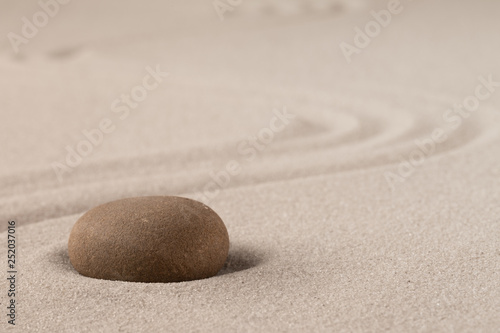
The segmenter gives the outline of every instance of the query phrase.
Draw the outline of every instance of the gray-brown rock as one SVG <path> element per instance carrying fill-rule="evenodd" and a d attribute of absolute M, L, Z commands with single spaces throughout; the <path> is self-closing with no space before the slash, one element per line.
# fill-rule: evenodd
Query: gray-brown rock
<path fill-rule="evenodd" d="M 84 214 L 75 224 L 70 235 L 68 245 L 69 257 L 72 265 L 81 274 L 92 278 L 141 282 L 176 282 L 207 278 L 216 275 L 226 261 L 229 248 L 229 238 L 226 227 L 220 217 L 211 209 L 202 203 L 186 198 L 166 196 L 153 196 L 122 199 L 95 207 Z"/>

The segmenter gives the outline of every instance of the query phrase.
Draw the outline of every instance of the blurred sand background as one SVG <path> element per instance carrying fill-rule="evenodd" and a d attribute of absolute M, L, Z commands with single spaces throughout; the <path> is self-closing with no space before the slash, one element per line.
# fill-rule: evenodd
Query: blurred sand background
<path fill-rule="evenodd" d="M 401 1 L 402 11 L 348 64 L 339 46 L 342 42 L 353 43 L 354 29 L 374 19 L 369 11 L 386 9 L 388 1 L 244 1 L 221 20 L 210 1 L 73 1 L 60 7 L 58 13 L 16 54 L 7 36 L 11 32 L 21 35 L 22 17 L 30 18 L 41 9 L 36 1 L 2 1 L 0 10 L 0 92 L 0 155 L 0 230 L 5 231 L 8 219 L 16 219 L 19 250 L 18 330 L 25 332 L 174 332 L 190 331 L 289 332 L 322 331 L 349 332 L 498 332 L 500 324 L 500 87 L 451 129 L 443 116 L 455 105 L 474 95 L 482 77 L 500 81 L 499 1 Z M 209 172 L 218 172 L 234 159 L 241 164 L 241 171 L 227 186 L 213 190 L 209 204 L 226 222 L 232 243 L 229 260 L 221 274 L 211 279 L 175 284 L 141 284 L 95 280 L 81 276 L 70 266 L 66 244 L 73 223 L 87 210 L 99 204 L 124 197 L 148 195 L 178 195 L 196 198 L 212 180 Z M 76 147 L 85 137 L 82 131 L 96 129 L 105 117 L 116 127 L 78 165 L 58 179 L 53 163 L 65 163 L 66 146 Z M 112 107 L 113 102 L 142 83 L 148 69 L 158 67 L 170 74 L 122 120 Z M 237 148 L 268 126 L 276 111 L 285 109 L 296 117 L 250 160 Z M 415 142 L 428 140 L 436 129 L 447 129 L 446 137 L 402 182 L 387 182 L 388 174 L 399 175 L 402 161 L 408 161 L 417 148 Z M 6 279 L 0 278 L 1 304 L 5 304 Z M 6 245 L 1 245 L 0 256 L 6 259 Z M 8 328 L 4 317 L 0 327 Z"/>

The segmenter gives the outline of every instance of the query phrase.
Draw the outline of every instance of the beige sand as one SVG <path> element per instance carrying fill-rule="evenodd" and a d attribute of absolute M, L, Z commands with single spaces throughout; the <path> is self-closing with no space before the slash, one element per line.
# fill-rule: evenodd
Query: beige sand
<path fill-rule="evenodd" d="M 455 121 L 453 131 L 443 117 L 452 106 L 474 95 L 480 76 L 500 81 L 498 1 L 448 1 L 402 1 L 404 10 L 348 64 L 339 48 L 341 42 L 353 43 L 355 26 L 363 27 L 371 19 L 370 10 L 387 8 L 385 1 L 351 3 L 317 2 L 244 2 L 221 23 L 209 0 L 186 5 L 179 1 L 74 1 L 61 7 L 59 13 L 15 55 L 6 37 L 0 45 L 0 125 L 1 155 L 0 174 L 1 258 L 0 289 L 2 305 L 0 332 L 6 328 L 6 220 L 17 220 L 18 256 L 17 331 L 22 332 L 279 332 L 335 331 L 340 332 L 499 332 L 500 322 L 500 89 L 481 102 L 477 110 Z M 66 245 L 72 225 L 85 211 L 98 204 L 125 197 L 145 195 L 180 195 L 199 198 L 198 191 L 211 181 L 209 171 L 220 172 L 231 159 L 239 162 L 243 170 L 209 202 L 227 225 L 231 240 L 230 259 L 219 276 L 210 279 L 176 284 L 142 284 L 97 280 L 80 276 L 69 264 Z M 64 162 L 67 145 L 74 147 L 85 138 L 81 131 L 97 128 L 104 117 L 110 119 L 115 127 L 60 183 L 50 163 Z M 148 66 L 171 73 L 125 118 L 111 110 L 113 101 L 143 82 Z M 296 116 L 252 162 L 245 140 L 270 125 L 274 111 L 285 108 Z M 390 186 L 385 177 L 398 174 L 401 161 L 419 157 L 415 140 L 427 140 L 441 127 L 449 136 L 403 181 Z M 21 31 L 21 16 L 30 17 L 40 9 L 35 1 L 0 5 L 1 34 Z"/>

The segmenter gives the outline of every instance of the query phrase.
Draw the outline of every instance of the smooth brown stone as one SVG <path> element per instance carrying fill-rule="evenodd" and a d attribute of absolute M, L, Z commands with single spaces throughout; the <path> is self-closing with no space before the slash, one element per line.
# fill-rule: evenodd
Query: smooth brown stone
<path fill-rule="evenodd" d="M 202 203 L 187 198 L 164 196 L 154 196 L 123 199 L 98 206 L 85 213 L 75 224 L 70 235 L 68 245 L 69 257 L 72 265 L 82 275 L 100 279 L 142 282 L 176 282 L 207 278 L 216 275 L 226 261 L 229 248 L 229 238 L 226 227 L 220 217 L 211 209 Z"/>

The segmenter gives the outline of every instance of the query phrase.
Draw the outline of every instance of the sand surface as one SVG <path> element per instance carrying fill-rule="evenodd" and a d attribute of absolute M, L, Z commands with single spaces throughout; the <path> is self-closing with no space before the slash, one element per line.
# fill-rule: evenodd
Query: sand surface
<path fill-rule="evenodd" d="M 479 89 L 489 96 L 464 117 L 450 108 L 473 98 L 482 80 L 500 81 L 500 1 L 402 1 L 403 10 L 348 64 L 338 44 L 353 43 L 355 30 L 373 19 L 369 11 L 387 8 L 387 1 L 244 1 L 221 21 L 209 0 L 192 3 L 177 1 L 73 1 L 66 5 L 16 54 L 7 38 L 0 40 L 0 139 L 1 143 L 0 186 L 0 290 L 2 308 L 0 330 L 11 329 L 4 314 L 7 299 L 6 221 L 17 221 L 17 316 L 15 329 L 21 332 L 312 332 L 499 332 L 500 323 L 500 87 Z M 73 224 L 88 209 L 113 199 L 147 195 L 177 195 L 206 200 L 228 226 L 231 242 L 229 261 L 218 276 L 205 280 L 171 284 L 145 284 L 96 280 L 81 276 L 70 266 L 66 244 Z M 75 148 L 85 137 L 82 132 L 97 128 L 105 118 L 113 127 L 78 165 L 58 178 L 53 163 L 66 163 L 66 146 Z M 0 3 L 0 32 L 21 34 L 22 16 L 32 17 L 40 8 L 36 1 L 12 2 Z M 170 73 L 133 108 L 113 110 L 113 101 L 141 86 L 148 68 Z M 269 139 L 269 128 L 277 112 L 293 114 L 261 149 L 250 148 L 249 137 L 260 134 Z M 235 160 L 242 169 L 225 187 L 212 186 L 211 172 L 218 173 Z M 441 129 L 446 137 L 424 154 L 415 142 L 427 142 Z M 206 186 L 208 195 L 199 196 Z"/>

